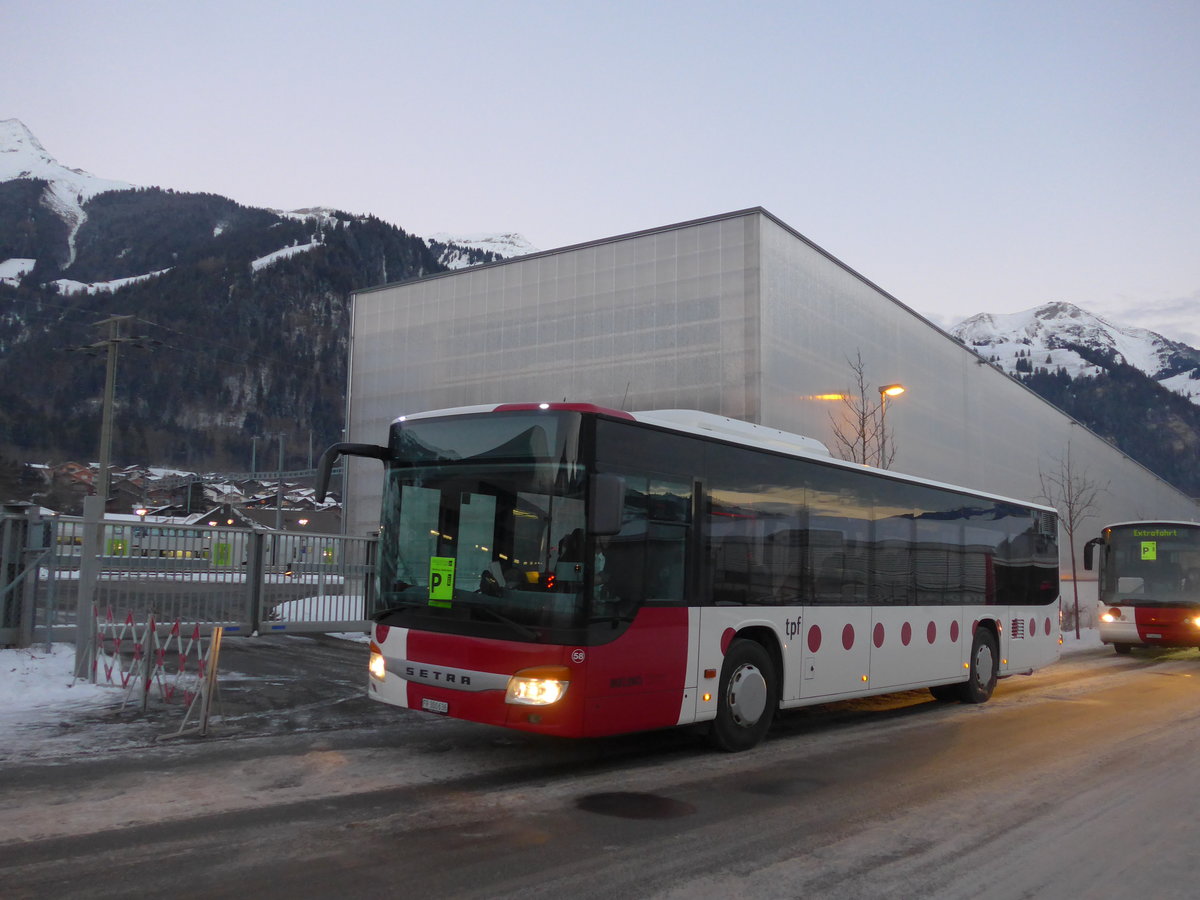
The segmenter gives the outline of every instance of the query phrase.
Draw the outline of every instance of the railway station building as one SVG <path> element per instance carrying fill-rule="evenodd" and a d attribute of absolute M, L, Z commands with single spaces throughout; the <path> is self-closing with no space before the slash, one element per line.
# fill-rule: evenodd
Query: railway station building
<path fill-rule="evenodd" d="M 901 383 L 906 393 L 888 403 L 886 424 L 895 453 L 891 470 L 1023 500 L 1043 500 L 1040 473 L 1056 471 L 1069 456 L 1074 473 L 1100 487 L 1094 516 L 1083 523 L 1076 548 L 1108 522 L 1145 518 L 1197 520 L 1200 512 L 1195 502 L 762 208 L 752 208 L 580 244 L 358 292 L 353 299 L 346 441 L 386 444 L 388 426 L 397 416 L 418 411 L 487 403 L 567 400 L 627 410 L 695 409 L 810 436 L 835 449 L 835 423 L 845 406 L 821 398 L 856 387 L 852 363 L 859 359 L 870 390 Z M 345 517 L 349 534 L 364 534 L 377 526 L 381 478 L 379 463 L 348 458 Z"/>

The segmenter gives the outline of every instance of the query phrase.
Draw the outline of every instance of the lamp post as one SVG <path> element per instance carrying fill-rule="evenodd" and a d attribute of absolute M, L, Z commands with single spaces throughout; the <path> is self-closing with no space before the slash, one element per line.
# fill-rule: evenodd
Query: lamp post
<path fill-rule="evenodd" d="M 880 412 L 880 433 L 879 444 L 880 452 L 879 456 L 880 468 L 889 468 L 890 462 L 887 452 L 886 414 L 888 398 L 898 396 L 906 391 L 903 385 L 895 383 L 882 386 L 878 389 L 881 397 Z"/>

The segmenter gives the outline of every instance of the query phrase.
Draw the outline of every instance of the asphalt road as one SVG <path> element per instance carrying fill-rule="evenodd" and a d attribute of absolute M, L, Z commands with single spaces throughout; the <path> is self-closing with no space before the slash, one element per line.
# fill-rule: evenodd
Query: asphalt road
<path fill-rule="evenodd" d="M 685 730 L 590 742 L 557 741 L 386 708 L 362 697 L 364 647 L 321 639 L 270 638 L 241 642 L 221 667 L 255 677 L 223 683 L 224 720 L 209 739 L 154 742 L 154 723 L 137 722 L 126 745 L 44 763 L 8 764 L 0 773 L 0 897 L 199 897 L 732 897 L 1193 897 L 1200 828 L 1193 811 L 1197 790 L 1191 749 L 1200 737 L 1197 651 L 1078 654 L 1031 677 L 1008 679 L 982 707 L 935 703 L 922 691 L 784 714 L 766 743 L 748 754 L 715 754 Z"/>

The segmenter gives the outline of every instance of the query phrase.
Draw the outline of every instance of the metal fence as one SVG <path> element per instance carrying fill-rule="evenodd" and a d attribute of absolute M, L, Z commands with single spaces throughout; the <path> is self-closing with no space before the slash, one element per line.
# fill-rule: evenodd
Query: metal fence
<path fill-rule="evenodd" d="M 284 632 L 365 631 L 372 604 L 375 538 L 259 530 L 200 525 L 188 526 L 141 521 L 104 521 L 90 524 L 74 517 L 39 518 L 36 513 L 5 508 L 0 527 L 0 645 L 71 637 L 83 610 L 144 621 L 152 615 L 157 622 L 223 627 L 226 636 Z M 99 548 L 92 556 L 84 552 L 88 546 Z M 88 528 L 97 529 L 89 543 Z"/>

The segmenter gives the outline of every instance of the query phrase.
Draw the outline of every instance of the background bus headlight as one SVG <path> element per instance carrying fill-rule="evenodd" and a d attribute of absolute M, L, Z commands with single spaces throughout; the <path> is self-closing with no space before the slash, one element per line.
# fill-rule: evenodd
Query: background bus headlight
<path fill-rule="evenodd" d="M 548 666 L 521 670 L 509 678 L 506 694 L 506 703 L 525 705 L 550 705 L 561 699 L 569 686 L 570 678 L 570 670 L 563 666 Z"/>

